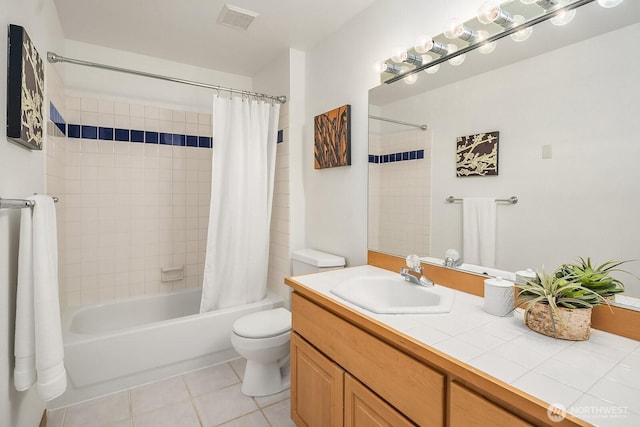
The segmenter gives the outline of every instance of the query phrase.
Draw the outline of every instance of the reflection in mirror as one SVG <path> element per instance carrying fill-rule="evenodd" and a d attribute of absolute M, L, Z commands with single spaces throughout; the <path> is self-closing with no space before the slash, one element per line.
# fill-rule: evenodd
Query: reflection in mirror
<path fill-rule="evenodd" d="M 492 267 L 506 271 L 554 269 L 558 264 L 576 261 L 579 256 L 590 257 L 597 265 L 608 260 L 640 259 L 640 187 L 639 146 L 637 142 L 637 121 L 640 116 L 640 85 L 636 77 L 640 64 L 640 51 L 635 44 L 640 38 L 640 1 L 627 1 L 615 8 L 603 9 L 595 1 L 578 9 L 574 21 L 560 28 L 546 21 L 536 26 L 533 36 L 522 44 L 507 38 L 500 40 L 491 56 L 468 52 L 464 66 L 454 67 L 444 63 L 437 74 L 420 73 L 416 83 L 409 86 L 400 81 L 370 90 L 370 114 L 429 126 L 426 131 L 370 120 L 369 249 L 401 256 L 413 253 L 443 259 L 447 249 L 458 249 L 464 259 L 461 203 L 446 203 L 447 196 L 506 198 L 515 194 L 519 200 L 516 205 L 500 204 L 496 206 L 496 263 Z M 489 177 L 456 177 L 456 137 L 494 131 L 499 131 L 499 175 Z M 626 286 L 625 297 L 640 297 L 640 281 L 632 276 L 618 275 Z M 625 269 L 640 277 L 640 261 L 625 264 Z M 623 302 L 634 305 L 638 300 L 630 299 Z M 416 155 L 423 149 L 423 159 Z"/>

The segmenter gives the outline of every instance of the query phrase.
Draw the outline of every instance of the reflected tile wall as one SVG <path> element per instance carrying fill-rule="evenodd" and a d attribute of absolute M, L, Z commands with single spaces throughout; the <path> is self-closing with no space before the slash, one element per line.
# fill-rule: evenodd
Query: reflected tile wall
<path fill-rule="evenodd" d="M 429 253 L 430 249 L 431 175 L 431 141 L 429 132 L 413 130 L 370 134 L 369 173 L 369 195 L 368 248 L 394 254 Z"/>

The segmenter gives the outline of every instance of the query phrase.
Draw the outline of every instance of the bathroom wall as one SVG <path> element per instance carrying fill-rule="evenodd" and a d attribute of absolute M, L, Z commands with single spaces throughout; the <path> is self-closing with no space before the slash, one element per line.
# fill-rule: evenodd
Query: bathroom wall
<path fill-rule="evenodd" d="M 52 169 L 62 171 L 64 185 L 58 191 L 59 201 L 60 293 L 63 307 L 101 303 L 114 299 L 174 291 L 187 287 L 199 287 L 202 281 L 210 198 L 212 149 L 211 144 L 212 127 L 211 114 L 194 111 L 178 104 L 171 109 L 143 103 L 137 100 L 96 98 L 94 94 L 66 97 L 67 140 L 54 146 L 55 157 L 48 159 Z M 183 273 L 163 282 L 161 269 L 181 268 Z"/>
<path fill-rule="evenodd" d="M 215 92 L 208 89 L 128 74 L 67 64 L 65 66 L 64 79 L 70 94 L 94 93 L 105 99 L 118 98 L 133 99 L 139 102 L 172 109 L 175 106 L 187 106 L 194 111 L 212 111 L 212 96 Z M 252 77 L 228 73 L 189 65 L 167 60 L 72 40 L 65 40 L 65 56 L 73 58 L 156 74 L 239 89 L 252 90 Z"/>
<path fill-rule="evenodd" d="M 434 35 L 442 32 L 448 20 L 456 16 L 466 19 L 475 15 L 480 2 L 461 0 L 440 1 L 434 0 L 406 0 L 402 2 L 379 0 L 352 20 L 347 25 L 306 53 L 307 62 L 306 67 L 307 107 L 303 157 L 305 197 L 306 242 L 308 246 L 345 256 L 349 265 L 358 265 L 366 262 L 367 241 L 367 182 L 368 160 L 367 142 L 368 124 L 367 116 L 368 104 L 368 89 L 379 85 L 379 75 L 372 69 L 375 62 L 390 57 L 395 48 L 412 46 L 420 34 Z M 319 170 L 313 169 L 313 132 L 312 119 L 316 115 L 347 103 L 351 104 L 352 142 L 352 166 Z"/>
<path fill-rule="evenodd" d="M 277 147 L 275 178 L 270 234 L 269 263 L 267 287 L 285 297 L 287 296 L 287 290 L 284 284 L 284 277 L 291 275 L 291 265 L 289 251 L 289 151 L 290 144 L 289 130 L 289 102 L 280 105 L 279 129 L 281 130 Z M 290 74 L 289 63 L 289 53 L 287 52 L 267 66 L 262 69 L 260 73 L 254 76 L 254 90 L 265 93 L 284 95 L 290 98 L 289 79 Z"/>
<path fill-rule="evenodd" d="M 300 178 L 302 165 L 298 158 L 302 151 L 302 131 L 304 116 L 304 53 L 291 48 L 290 50 L 254 76 L 254 90 L 261 92 L 286 95 L 288 99 L 286 104 L 281 105 L 279 127 L 281 131 L 282 141 L 278 144 L 276 166 L 269 263 L 268 288 L 278 293 L 288 302 L 289 298 L 289 289 L 284 283 L 284 278 L 292 274 L 291 252 L 304 247 L 304 218 L 301 212 L 303 208 L 302 182 Z"/>
<path fill-rule="evenodd" d="M 53 2 L 33 0 L 0 0 L 0 26 L 3 30 L 3 41 L 0 45 L 0 81 L 4 88 L 0 91 L 0 184 L 0 197 L 11 198 L 21 198 L 36 193 L 43 193 L 47 190 L 45 186 L 45 157 L 52 137 L 45 134 L 44 151 L 30 151 L 6 139 L 6 92 L 4 86 L 6 81 L 7 57 L 6 29 L 9 24 L 16 24 L 25 27 L 41 56 L 46 55 L 47 50 L 61 49 L 63 45 L 63 37 Z M 0 391 L 0 426 L 23 427 L 33 427 L 39 424 L 45 405 L 38 397 L 34 387 L 25 393 L 16 391 L 13 384 L 13 352 L 17 263 L 20 211 L 3 209 L 0 212 Z M 44 115 L 48 117 L 48 99 L 63 99 L 56 83 L 59 78 L 51 67 L 45 66 L 45 101 Z"/>

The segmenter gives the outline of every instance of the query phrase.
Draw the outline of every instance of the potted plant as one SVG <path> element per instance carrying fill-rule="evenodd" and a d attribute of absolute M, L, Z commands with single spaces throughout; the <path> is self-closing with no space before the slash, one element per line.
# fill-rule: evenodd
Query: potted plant
<path fill-rule="evenodd" d="M 596 267 L 592 267 L 590 258 L 585 259 L 580 256 L 579 263 L 561 265 L 555 272 L 556 277 L 563 278 L 579 283 L 586 288 L 590 289 L 609 301 L 613 302 L 616 294 L 624 291 L 624 284 L 619 280 L 610 275 L 614 272 L 620 272 L 628 274 L 633 274 L 629 272 L 618 268 L 621 265 L 630 261 L 608 261 Z"/>
<path fill-rule="evenodd" d="M 571 278 L 559 277 L 555 274 L 536 274 L 536 279 L 514 285 L 520 290 L 516 302 L 516 307 L 524 306 L 524 320 L 528 327 L 535 331 L 551 337 L 570 340 L 587 340 L 590 334 L 591 324 L 591 312 L 593 307 L 607 302 L 602 296 Z"/>

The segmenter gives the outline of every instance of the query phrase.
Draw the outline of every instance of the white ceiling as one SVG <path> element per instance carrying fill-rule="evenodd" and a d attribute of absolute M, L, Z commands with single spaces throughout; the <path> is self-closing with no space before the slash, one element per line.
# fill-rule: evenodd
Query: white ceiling
<path fill-rule="evenodd" d="M 136 0 L 55 0 L 66 39 L 79 41 L 237 74 L 251 76 L 290 48 L 307 50 L 340 28 L 376 0 Z M 225 2 L 260 14 L 246 32 L 218 24 L 216 20 Z"/>

